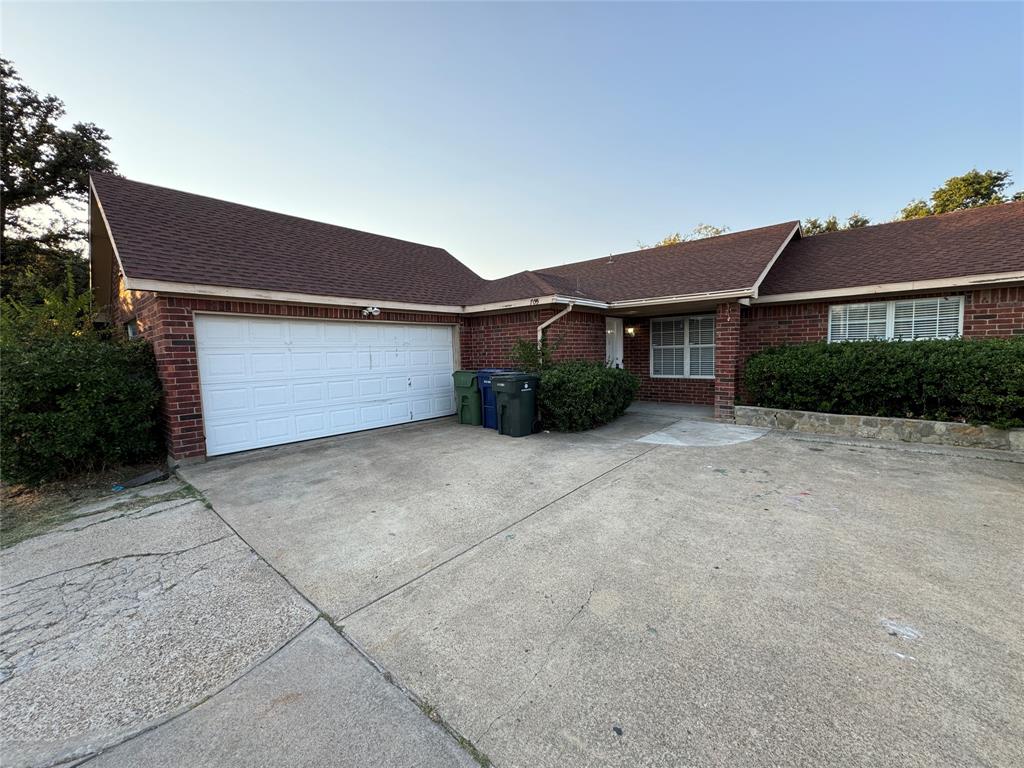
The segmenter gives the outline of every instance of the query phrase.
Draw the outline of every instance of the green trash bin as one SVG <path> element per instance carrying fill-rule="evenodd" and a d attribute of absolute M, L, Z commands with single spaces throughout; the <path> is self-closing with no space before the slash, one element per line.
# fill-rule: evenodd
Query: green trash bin
<path fill-rule="evenodd" d="M 536 397 L 539 379 L 536 375 L 524 373 L 506 373 L 492 375 L 492 386 L 496 394 L 497 426 L 499 434 L 517 437 L 532 435 L 536 422 L 537 404 Z"/>
<path fill-rule="evenodd" d="M 476 371 L 459 370 L 453 373 L 455 390 L 458 420 L 460 424 L 466 424 L 476 426 L 481 426 L 482 422 L 481 394 L 479 390 Z"/>

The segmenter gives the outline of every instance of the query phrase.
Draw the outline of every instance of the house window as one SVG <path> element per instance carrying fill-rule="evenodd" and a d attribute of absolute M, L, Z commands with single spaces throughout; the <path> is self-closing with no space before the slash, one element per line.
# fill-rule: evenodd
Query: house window
<path fill-rule="evenodd" d="M 829 321 L 829 342 L 875 339 L 896 340 L 951 338 L 962 335 L 963 317 L 963 297 L 957 296 L 836 305 L 830 306 Z"/>
<path fill-rule="evenodd" d="M 129 339 L 134 339 L 139 338 L 140 334 L 139 332 L 138 323 L 136 319 L 132 319 L 127 322 L 125 328 Z"/>
<path fill-rule="evenodd" d="M 715 331 L 713 315 L 652 319 L 651 324 L 651 377 L 714 378 Z"/>

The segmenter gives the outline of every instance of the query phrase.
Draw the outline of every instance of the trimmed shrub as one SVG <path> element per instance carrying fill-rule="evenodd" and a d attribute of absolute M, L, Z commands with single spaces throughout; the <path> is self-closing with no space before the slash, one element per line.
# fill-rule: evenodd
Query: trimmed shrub
<path fill-rule="evenodd" d="M 884 416 L 947 421 L 962 421 L 1004 428 L 1024 426 L 1024 336 L 1011 339 L 892 341 L 876 341 L 802 344 L 767 349 L 748 358 L 743 381 L 750 400 L 756 406 L 843 414 Z"/>
<path fill-rule="evenodd" d="M 24 338 L 14 343 L 8 336 L 2 345 L 2 390 L 0 394 L 0 472 L 6 482 L 39 482 L 115 465 L 143 461 L 157 456 L 160 444 L 158 405 L 161 392 L 151 348 L 142 341 L 106 340 L 88 330 L 76 335 Z"/>
<path fill-rule="evenodd" d="M 639 378 L 625 370 L 608 367 L 601 362 L 574 361 L 555 364 L 541 370 L 538 397 L 542 425 L 547 429 L 569 432 L 586 430 L 612 421 L 622 415 L 634 398 L 640 386 Z"/>

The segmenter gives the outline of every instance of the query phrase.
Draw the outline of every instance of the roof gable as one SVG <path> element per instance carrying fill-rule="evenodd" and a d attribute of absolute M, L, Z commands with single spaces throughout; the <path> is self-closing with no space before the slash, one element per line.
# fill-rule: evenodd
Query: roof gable
<path fill-rule="evenodd" d="M 1024 272 L 1024 202 L 1001 204 L 915 219 L 805 237 L 791 243 L 765 278 L 759 292 L 761 296 L 801 293 L 1015 272 Z"/>
<path fill-rule="evenodd" d="M 91 174 L 91 181 L 127 278 L 134 279 L 385 301 L 460 306 L 466 296 L 485 282 L 446 250 L 142 183 L 107 174 Z"/>
<path fill-rule="evenodd" d="M 785 223 L 708 238 L 651 248 L 526 272 L 486 283 L 473 294 L 471 303 L 490 303 L 550 294 L 609 303 L 656 298 L 690 296 L 707 294 L 752 292 L 765 272 L 798 228 L 798 221 Z M 548 289 L 538 293 L 538 285 Z"/>

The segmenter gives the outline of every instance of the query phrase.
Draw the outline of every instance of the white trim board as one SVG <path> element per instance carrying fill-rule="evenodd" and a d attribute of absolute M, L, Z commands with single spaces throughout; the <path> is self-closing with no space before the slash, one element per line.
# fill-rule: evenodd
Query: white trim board
<path fill-rule="evenodd" d="M 995 273 L 948 278 L 869 285 L 844 288 L 759 296 L 751 299 L 751 304 L 763 304 L 789 302 L 804 302 L 835 298 L 864 297 L 880 294 L 907 293 L 931 290 L 975 288 L 993 284 L 1024 282 L 1024 272 L 1009 272 L 1005 273 Z"/>

